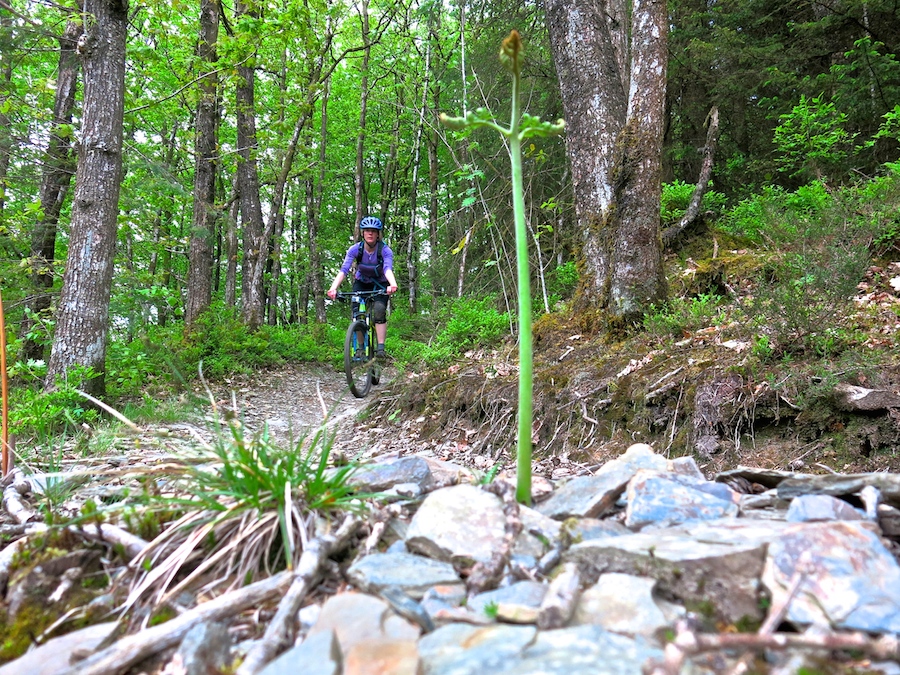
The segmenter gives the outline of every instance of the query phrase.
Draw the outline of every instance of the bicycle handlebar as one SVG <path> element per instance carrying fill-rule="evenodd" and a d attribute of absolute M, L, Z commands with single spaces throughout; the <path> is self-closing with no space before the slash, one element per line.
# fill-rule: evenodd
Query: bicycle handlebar
<path fill-rule="evenodd" d="M 379 295 L 386 295 L 386 288 L 365 291 L 337 292 L 335 299 L 344 301 L 356 297 L 367 298 Z"/>

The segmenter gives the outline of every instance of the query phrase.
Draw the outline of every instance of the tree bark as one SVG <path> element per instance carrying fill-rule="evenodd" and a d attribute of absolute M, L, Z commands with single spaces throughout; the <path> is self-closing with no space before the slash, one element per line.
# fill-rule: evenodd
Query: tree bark
<path fill-rule="evenodd" d="M 22 322 L 21 332 L 23 336 L 22 358 L 32 360 L 45 360 L 45 343 L 29 333 L 36 323 L 48 317 L 51 303 L 51 291 L 54 281 L 53 267 L 59 217 L 76 165 L 72 149 L 71 124 L 78 78 L 78 57 L 75 52 L 76 43 L 83 30 L 80 21 L 69 20 L 62 35 L 58 39 L 60 48 L 53 118 L 40 187 L 41 216 L 31 234 L 31 271 L 32 293 L 27 302 L 29 310 Z"/>
<path fill-rule="evenodd" d="M 665 296 L 659 212 L 661 153 L 665 98 L 667 15 L 663 0 L 637 0 L 632 4 L 617 0 L 576 3 L 571 0 L 545 0 L 547 20 L 567 124 L 567 152 L 572 168 L 578 226 L 583 236 L 582 257 L 587 278 L 583 279 L 582 302 L 604 308 L 614 320 L 635 321 L 649 304 L 661 301 Z"/>
<path fill-rule="evenodd" d="M 357 238 L 359 234 L 357 230 L 360 220 L 366 215 L 368 208 L 368 202 L 365 183 L 363 155 L 366 136 L 366 119 L 369 89 L 368 84 L 368 73 L 370 53 L 369 41 L 369 0 L 363 0 L 358 7 L 361 23 L 361 36 L 364 46 L 360 82 L 360 105 L 359 128 L 356 145 L 355 186 L 355 209 L 354 238 Z"/>
<path fill-rule="evenodd" d="M 4 230 L 4 216 L 8 183 L 8 173 L 11 156 L 12 146 L 11 123 L 8 115 L 1 111 L 5 108 L 4 104 L 10 97 L 5 93 L 12 88 L 8 86 L 12 79 L 12 60 L 5 60 L 2 76 L 7 85 L 0 94 L 0 231 Z M 0 36 L 10 35 L 12 26 L 12 13 L 7 9 L 0 6 Z M 0 47 L 4 52 L 12 46 L 4 40 Z"/>
<path fill-rule="evenodd" d="M 321 104 L 319 140 L 319 175 L 315 187 L 310 180 L 307 190 L 310 200 L 307 207 L 307 226 L 308 256 L 310 268 L 311 288 L 315 313 L 315 321 L 321 325 L 327 322 L 321 258 L 318 247 L 319 217 L 322 208 L 324 184 L 326 179 L 326 159 L 327 137 L 328 105 L 331 88 L 331 80 L 330 76 L 325 80 Z"/>
<path fill-rule="evenodd" d="M 79 42 L 79 51 L 83 57 L 84 93 L 82 125 L 68 256 L 63 283 L 55 337 L 45 386 L 49 388 L 72 366 L 91 367 L 98 375 L 84 384 L 88 392 L 96 396 L 105 392 L 104 375 L 110 298 L 117 228 L 118 203 L 122 173 L 122 146 L 124 103 L 125 51 L 128 20 L 128 0 L 85 0 L 84 34 Z"/>
<path fill-rule="evenodd" d="M 241 220 L 243 232 L 242 293 L 241 304 L 242 320 L 252 331 L 262 326 L 264 298 L 263 277 L 268 240 L 264 235 L 264 223 L 261 204 L 257 159 L 257 140 L 255 110 L 255 74 L 253 65 L 241 65 L 237 67 L 238 76 L 236 94 L 237 139 L 239 159 L 238 168 Z M 250 14 L 247 3 L 238 1 L 235 6 L 235 15 Z"/>
<path fill-rule="evenodd" d="M 217 0 L 200 0 L 200 31 L 198 52 L 204 69 L 199 85 L 199 99 L 196 116 L 195 163 L 193 206 L 193 224 L 189 248 L 187 295 L 185 311 L 185 323 L 188 330 L 201 314 L 209 308 L 212 297 L 213 245 L 217 219 L 217 211 L 215 206 L 216 178 L 218 163 L 217 141 L 218 119 L 218 79 L 216 72 L 219 7 Z"/>

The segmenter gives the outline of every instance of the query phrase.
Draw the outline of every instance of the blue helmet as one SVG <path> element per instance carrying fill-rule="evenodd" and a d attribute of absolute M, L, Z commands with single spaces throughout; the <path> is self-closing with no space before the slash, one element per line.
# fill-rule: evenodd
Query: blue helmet
<path fill-rule="evenodd" d="M 361 230 L 370 229 L 379 230 L 379 231 L 383 229 L 382 221 L 378 218 L 373 216 L 366 216 L 360 221 L 359 228 Z"/>

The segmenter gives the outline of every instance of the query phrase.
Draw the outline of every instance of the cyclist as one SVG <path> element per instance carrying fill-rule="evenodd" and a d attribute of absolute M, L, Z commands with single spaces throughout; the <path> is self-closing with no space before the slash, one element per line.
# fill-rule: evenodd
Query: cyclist
<path fill-rule="evenodd" d="M 373 296 L 371 300 L 377 340 L 376 357 L 385 358 L 385 340 L 387 329 L 386 321 L 388 297 L 399 289 L 393 271 L 393 252 L 380 238 L 383 227 L 381 220 L 373 216 L 365 216 L 360 222 L 359 227 L 362 237 L 362 241 L 350 246 L 340 269 L 326 294 L 331 300 L 336 297 L 338 288 L 350 272 L 355 261 L 356 269 L 353 285 L 353 291 L 370 291 L 376 288 L 385 288 L 386 294 Z M 352 311 L 357 311 L 356 303 Z"/>

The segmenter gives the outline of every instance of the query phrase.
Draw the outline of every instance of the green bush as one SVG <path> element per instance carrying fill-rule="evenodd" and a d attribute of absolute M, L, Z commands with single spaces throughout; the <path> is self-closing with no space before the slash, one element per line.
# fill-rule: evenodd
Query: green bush
<path fill-rule="evenodd" d="M 11 389 L 9 418 L 11 433 L 21 437 L 44 439 L 48 439 L 61 434 L 79 431 L 83 424 L 94 424 L 100 417 L 100 413 L 76 390 L 83 389 L 85 382 L 97 376 L 93 369 L 81 367 L 74 367 L 69 369 L 67 376 L 57 378 L 55 389 L 44 392 L 42 379 L 25 382 Z"/>
<path fill-rule="evenodd" d="M 691 298 L 671 297 L 665 305 L 651 307 L 644 317 L 643 325 L 648 332 L 663 337 L 667 336 L 680 337 L 686 332 L 691 332 L 714 325 L 722 324 L 726 319 L 723 309 L 723 297 L 710 293 Z"/>
<path fill-rule="evenodd" d="M 661 199 L 661 218 L 664 226 L 675 224 L 683 217 L 686 212 L 695 189 L 695 185 L 686 183 L 680 180 L 676 180 L 671 183 L 663 184 Z M 717 216 L 723 212 L 727 199 L 724 194 L 711 190 L 706 190 L 701 205 L 701 211 L 711 211 Z"/>

